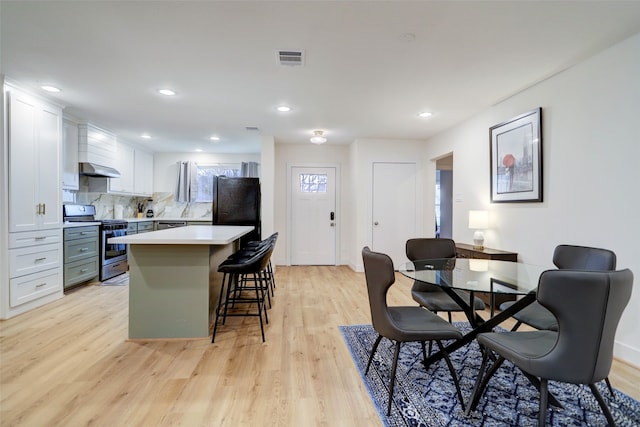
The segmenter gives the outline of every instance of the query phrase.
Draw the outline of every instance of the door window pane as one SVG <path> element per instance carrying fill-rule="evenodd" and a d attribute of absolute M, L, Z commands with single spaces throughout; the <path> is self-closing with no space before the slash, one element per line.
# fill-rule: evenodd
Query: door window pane
<path fill-rule="evenodd" d="M 300 174 L 300 191 L 303 193 L 327 193 L 327 174 Z"/>

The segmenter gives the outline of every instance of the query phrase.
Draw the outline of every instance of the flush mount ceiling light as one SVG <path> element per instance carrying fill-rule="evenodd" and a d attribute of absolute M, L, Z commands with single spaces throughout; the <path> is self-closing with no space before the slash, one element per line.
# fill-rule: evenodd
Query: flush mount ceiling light
<path fill-rule="evenodd" d="M 422 118 L 427 118 L 432 116 L 434 114 L 430 112 L 422 112 L 417 115 Z"/>
<path fill-rule="evenodd" d="M 327 140 L 323 135 L 323 131 L 319 130 L 315 130 L 314 132 L 313 130 L 314 136 L 310 138 L 310 142 L 314 143 L 315 144 L 322 144 L 326 142 Z"/>
<path fill-rule="evenodd" d="M 151 139 L 151 135 L 147 134 L 142 134 L 140 137 L 144 139 Z"/>
<path fill-rule="evenodd" d="M 159 93 L 166 96 L 175 96 L 176 94 L 176 92 L 170 89 L 158 89 L 158 93 Z"/>
<path fill-rule="evenodd" d="M 216 136 L 212 136 L 208 138 L 212 141 L 219 141 L 220 139 L 220 137 Z"/>
<path fill-rule="evenodd" d="M 280 112 L 289 112 L 293 109 L 291 107 L 284 105 L 280 106 L 279 106 L 275 109 Z"/>
<path fill-rule="evenodd" d="M 45 86 L 41 86 L 41 89 L 45 90 L 45 91 L 53 93 L 58 93 L 62 91 L 58 88 L 53 86 L 47 85 L 43 85 Z"/>

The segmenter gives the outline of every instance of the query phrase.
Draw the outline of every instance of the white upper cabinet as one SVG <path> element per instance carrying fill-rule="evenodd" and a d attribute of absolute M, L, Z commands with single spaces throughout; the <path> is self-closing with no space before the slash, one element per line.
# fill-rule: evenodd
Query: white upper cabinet
<path fill-rule="evenodd" d="M 79 133 L 77 124 L 69 120 L 64 119 L 63 122 L 63 148 L 62 183 L 62 188 L 68 190 L 79 190 L 79 158 L 78 154 L 79 148 Z"/>
<path fill-rule="evenodd" d="M 61 168 L 62 110 L 12 88 L 7 94 L 9 101 L 9 213 L 9 232 L 27 231 L 61 227 L 62 222 L 61 195 Z"/>
<path fill-rule="evenodd" d="M 153 155 L 142 150 L 135 149 L 134 160 L 134 193 L 141 195 L 146 195 L 151 196 L 153 192 Z"/>

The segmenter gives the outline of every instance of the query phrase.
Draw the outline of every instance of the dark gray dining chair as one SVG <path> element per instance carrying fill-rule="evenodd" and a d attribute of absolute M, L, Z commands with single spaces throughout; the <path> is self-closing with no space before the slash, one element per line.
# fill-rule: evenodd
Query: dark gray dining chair
<path fill-rule="evenodd" d="M 560 269 L 566 269 L 596 271 L 611 271 L 616 269 L 616 257 L 615 253 L 607 249 L 570 245 L 559 245 L 554 249 L 553 261 L 554 265 Z M 538 303 L 535 302 L 513 315 L 517 322 L 511 330 L 517 330 L 521 324 L 525 324 L 537 329 L 544 330 L 557 330 L 557 322 L 554 316 L 547 310 Z M 515 303 L 511 301 L 503 303 L 500 307 L 503 311 Z"/>
<path fill-rule="evenodd" d="M 395 274 L 392 260 L 385 254 L 371 251 L 368 247 L 364 247 L 362 251 L 368 295 L 373 327 L 378 334 L 370 354 L 365 372 L 367 375 L 375 353 L 383 337 L 388 339 L 395 343 L 395 350 L 391 369 L 387 415 L 390 415 L 398 359 L 402 342 L 420 342 L 422 347 L 422 357 L 426 360 L 425 341 L 436 341 L 439 347 L 445 354 L 445 360 L 454 382 L 460 404 L 463 407 L 463 400 L 457 376 L 450 359 L 441 342 L 443 340 L 456 340 L 461 338 L 462 334 L 452 325 L 433 313 L 416 306 L 388 306 L 386 300 L 388 290 L 395 281 Z"/>
<path fill-rule="evenodd" d="M 610 271 L 615 270 L 617 258 L 614 252 L 607 249 L 562 244 L 556 247 L 553 256 L 553 263 L 559 269 L 567 269 L 591 271 Z M 558 331 L 558 324 L 555 316 L 536 301 L 523 309 L 512 316 L 517 321 L 511 331 L 517 330 L 523 323 L 539 330 L 547 330 Z M 507 302 L 500 305 L 500 309 L 504 310 L 511 306 L 514 302 Z M 610 392 L 613 396 L 613 389 L 608 377 L 605 380 Z"/>
<path fill-rule="evenodd" d="M 411 293 L 414 300 L 422 306 L 435 313 L 442 312 L 447 312 L 449 321 L 452 321 L 451 312 L 460 312 L 465 310 L 457 303 L 440 287 L 436 285 L 415 280 L 412 288 Z M 435 259 L 456 258 L 456 253 L 455 243 L 452 239 L 440 238 L 415 238 L 407 240 L 405 249 L 407 258 L 411 261 L 427 259 Z M 484 302 L 478 297 L 474 297 L 474 310 L 483 310 L 485 306 Z M 468 293 L 460 290 L 454 290 L 464 301 L 470 301 L 470 297 Z"/>
<path fill-rule="evenodd" d="M 558 323 L 557 331 L 547 330 L 480 333 L 477 338 L 480 345 L 485 349 L 472 400 L 467 409 L 468 413 L 476 407 L 489 380 L 505 360 L 509 360 L 526 375 L 540 379 L 539 426 L 545 425 L 549 380 L 575 384 L 584 384 L 589 386 L 610 425 L 614 425 L 612 414 L 594 384 L 608 377 L 612 364 L 615 333 L 622 314 L 631 296 L 633 280 L 632 272 L 626 269 L 618 271 L 547 270 L 541 275 L 537 292 L 537 301 L 554 315 Z M 490 355 L 490 350 L 499 356 L 481 380 Z"/>

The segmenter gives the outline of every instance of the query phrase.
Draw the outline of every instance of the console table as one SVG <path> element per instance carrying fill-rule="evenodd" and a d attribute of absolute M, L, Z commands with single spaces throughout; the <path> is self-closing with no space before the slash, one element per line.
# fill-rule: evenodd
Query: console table
<path fill-rule="evenodd" d="M 483 259 L 505 261 L 517 262 L 517 253 L 483 247 L 483 249 L 475 249 L 472 244 L 456 243 L 456 258 L 464 258 Z M 489 294 L 480 292 L 475 294 L 488 305 L 490 306 L 492 313 L 496 305 L 500 306 L 503 302 L 515 300 L 516 296 L 505 294 Z M 493 296 L 494 301 L 491 300 Z"/>

